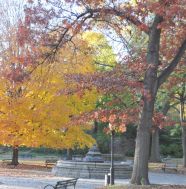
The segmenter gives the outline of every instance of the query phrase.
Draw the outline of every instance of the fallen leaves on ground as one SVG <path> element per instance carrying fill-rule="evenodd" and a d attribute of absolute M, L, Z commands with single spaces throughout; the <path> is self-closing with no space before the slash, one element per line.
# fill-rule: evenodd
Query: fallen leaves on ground
<path fill-rule="evenodd" d="M 29 177 L 39 177 L 52 176 L 51 172 L 51 168 L 47 168 L 43 165 L 34 165 L 24 164 L 20 164 L 16 166 L 5 164 L 1 163 L 0 166 L 0 176 L 12 176 Z"/>

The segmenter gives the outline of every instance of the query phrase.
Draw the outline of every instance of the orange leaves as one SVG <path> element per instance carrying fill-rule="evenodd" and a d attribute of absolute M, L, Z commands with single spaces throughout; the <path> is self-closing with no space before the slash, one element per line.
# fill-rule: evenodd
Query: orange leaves
<path fill-rule="evenodd" d="M 125 124 L 121 124 L 119 128 L 119 132 L 123 133 L 127 131 L 127 128 Z"/>
<path fill-rule="evenodd" d="M 166 126 L 174 126 L 176 122 L 166 116 L 159 112 L 155 112 L 153 116 L 152 122 L 153 120 L 153 126 L 158 127 L 161 129 L 165 127 Z"/>
<path fill-rule="evenodd" d="M 69 29 L 73 26 L 68 22 L 69 21 L 65 19 L 64 21 L 63 19 L 63 24 L 65 28 Z"/>
<path fill-rule="evenodd" d="M 105 128 L 104 129 L 105 133 L 109 134 L 113 131 L 120 133 L 123 133 L 127 131 L 127 125 L 123 123 L 119 125 L 110 124 L 109 122 L 109 126 Z"/>
<path fill-rule="evenodd" d="M 110 109 L 112 110 L 105 109 L 97 110 L 87 113 L 84 114 L 79 117 L 74 118 L 74 123 L 82 124 L 91 120 L 96 120 L 104 123 L 108 123 L 108 127 L 104 130 L 107 132 L 111 132 L 109 131 L 114 130 L 118 132 L 125 132 L 126 130 L 127 125 L 131 124 L 132 123 L 137 123 L 137 117 L 138 119 L 139 110 L 136 108 L 132 108 L 132 107 L 124 110 L 122 109 Z"/>
<path fill-rule="evenodd" d="M 68 74 L 66 78 L 67 82 L 76 84 L 76 90 L 73 91 L 76 92 L 83 90 L 89 90 L 93 87 L 96 87 L 98 91 L 99 91 L 103 94 L 107 94 L 115 92 L 116 93 L 121 93 L 125 91 L 125 88 L 129 88 L 133 90 L 138 90 L 142 88 L 143 84 L 142 82 L 136 81 L 136 77 L 130 77 L 136 74 L 134 73 L 137 72 L 137 67 L 133 68 L 136 69 L 133 73 L 128 73 L 127 69 L 125 73 L 125 67 L 117 66 L 110 71 L 102 72 L 103 73 L 98 72 L 86 74 Z M 63 93 L 63 91 L 60 92 Z"/>
<path fill-rule="evenodd" d="M 149 31 L 149 27 L 145 24 L 143 23 L 139 25 L 138 28 L 142 31 L 144 31 L 148 33 Z"/>
<path fill-rule="evenodd" d="M 29 41 L 29 37 L 30 31 L 29 32 L 28 28 L 26 28 L 22 22 L 21 20 L 20 22 L 19 20 L 17 33 L 18 43 L 21 47 L 25 45 L 25 43 Z"/>
<path fill-rule="evenodd" d="M 109 116 L 108 120 L 111 125 L 116 121 L 117 117 L 115 114 L 113 114 Z"/>

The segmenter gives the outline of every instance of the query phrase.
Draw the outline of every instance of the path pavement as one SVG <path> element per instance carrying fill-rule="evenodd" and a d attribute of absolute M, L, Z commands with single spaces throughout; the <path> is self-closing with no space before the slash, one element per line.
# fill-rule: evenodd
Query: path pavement
<path fill-rule="evenodd" d="M 30 178 L 22 176 L 23 177 L 9 176 L 0 176 L 0 180 L 1 184 L 0 185 L 0 189 L 43 189 L 44 186 L 48 184 L 54 184 L 58 181 L 61 180 L 61 177 L 56 177 L 46 176 L 38 178 Z M 186 175 L 175 174 L 157 173 L 150 173 L 149 178 L 150 176 L 150 181 L 151 183 L 162 184 L 171 184 L 186 185 Z M 95 189 L 100 187 L 104 185 L 104 180 L 86 179 L 79 179 L 76 186 L 77 189 Z M 123 179 L 125 180 L 116 180 L 115 184 L 128 184 L 129 180 L 127 179 Z"/>

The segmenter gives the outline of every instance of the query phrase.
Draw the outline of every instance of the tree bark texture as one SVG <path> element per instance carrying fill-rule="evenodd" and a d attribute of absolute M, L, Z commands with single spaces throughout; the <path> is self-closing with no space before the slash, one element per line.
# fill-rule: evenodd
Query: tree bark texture
<path fill-rule="evenodd" d="M 157 127 L 156 126 L 153 130 L 151 136 L 152 134 L 151 147 L 151 152 L 150 161 L 153 162 L 161 162 L 160 153 L 159 137 L 159 128 Z"/>
<path fill-rule="evenodd" d="M 160 16 L 156 16 L 155 18 L 149 34 L 149 41 L 147 55 L 147 62 L 149 66 L 145 74 L 144 83 L 144 89 L 145 93 L 143 96 L 143 103 L 144 103 L 142 111 L 139 125 L 137 131 L 136 145 L 135 152 L 133 171 L 132 174 L 131 183 L 141 185 L 139 184 L 145 185 L 149 185 L 148 170 L 149 149 L 150 145 L 150 130 L 152 127 L 152 120 L 154 108 L 155 99 L 157 92 L 158 87 L 157 72 L 159 61 L 159 55 L 160 35 L 161 31 L 157 27 L 159 23 L 161 23 L 162 19 Z"/>
<path fill-rule="evenodd" d="M 148 104 L 144 106 L 142 114 L 141 121 L 140 125 L 138 127 L 137 134 L 135 151 L 134 164 L 132 176 L 131 181 L 131 183 L 141 185 L 141 184 L 146 185 L 151 184 L 149 183 L 148 174 L 148 161 L 149 157 L 150 139 L 150 133 L 149 128 L 150 128 L 152 124 L 152 120 L 153 108 L 154 103 L 152 101 L 149 105 L 149 102 L 146 103 Z"/>
<path fill-rule="evenodd" d="M 19 150 L 17 146 L 14 146 L 13 148 L 13 152 L 11 165 L 13 165 L 17 166 L 19 164 L 18 159 L 18 152 Z"/>

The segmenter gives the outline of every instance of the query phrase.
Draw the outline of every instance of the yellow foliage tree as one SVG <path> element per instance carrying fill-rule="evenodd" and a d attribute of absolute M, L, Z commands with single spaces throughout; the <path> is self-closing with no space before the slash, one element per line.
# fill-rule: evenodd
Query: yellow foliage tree
<path fill-rule="evenodd" d="M 55 148 L 73 148 L 75 145 L 81 148 L 92 145 L 95 141 L 92 137 L 84 132 L 88 127 L 78 125 L 76 126 L 69 126 L 70 118 L 73 115 L 78 115 L 86 111 L 92 110 L 95 106 L 95 102 L 97 98 L 97 92 L 93 90 L 85 92 L 81 98 L 77 93 L 69 97 L 65 95 L 58 95 L 59 91 L 67 88 L 68 87 L 64 80 L 65 73 L 82 73 L 93 72 L 95 68 L 92 62 L 92 56 L 86 54 L 84 50 L 86 43 L 79 39 L 75 39 L 79 41 L 79 46 L 82 50 L 78 50 L 75 55 L 76 59 L 74 59 L 73 48 L 68 47 L 57 55 L 57 60 L 53 64 L 47 65 L 43 64 L 36 69 L 29 78 L 20 82 L 13 82 L 5 78 L 1 78 L 0 93 L 1 99 L 0 112 L 1 144 L 13 146 L 14 150 L 12 164 L 18 164 L 18 146 L 24 145 L 34 147 L 43 146 Z"/>

